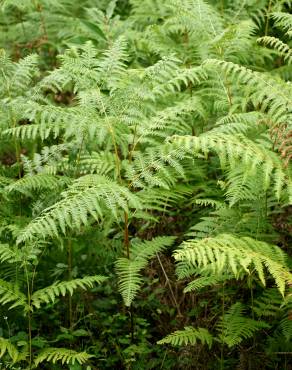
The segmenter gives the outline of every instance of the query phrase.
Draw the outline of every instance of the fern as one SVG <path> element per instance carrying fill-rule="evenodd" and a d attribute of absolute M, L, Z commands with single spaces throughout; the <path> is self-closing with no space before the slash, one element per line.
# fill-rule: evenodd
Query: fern
<path fill-rule="evenodd" d="M 11 359 L 12 359 L 13 363 L 17 362 L 19 355 L 19 353 L 17 349 L 9 340 L 2 338 L 0 338 L 0 360 L 7 352 Z"/>
<path fill-rule="evenodd" d="M 170 344 L 174 346 L 191 345 L 196 345 L 198 341 L 199 342 L 203 344 L 207 344 L 209 348 L 211 348 L 214 337 L 209 333 L 207 329 L 201 328 L 196 329 L 192 327 L 185 327 L 184 330 L 179 330 L 174 332 L 158 342 L 158 344 Z"/>
<path fill-rule="evenodd" d="M 219 336 L 219 340 L 228 345 L 228 347 L 233 347 L 239 344 L 245 339 L 252 337 L 256 331 L 267 328 L 269 328 L 269 325 L 261 321 L 257 321 L 243 316 L 244 307 L 240 303 L 236 303 L 229 309 L 222 319 L 222 321 L 218 325 L 218 330 L 222 331 Z"/>
<path fill-rule="evenodd" d="M 130 258 L 118 258 L 116 262 L 116 268 L 119 279 L 119 290 L 123 298 L 124 302 L 126 306 L 130 306 L 132 302 L 137 294 L 143 282 L 141 274 L 141 270 L 145 268 L 149 260 L 166 247 L 173 245 L 174 237 L 158 237 L 150 241 L 146 241 L 138 243 L 133 241 L 130 252 Z"/>
<path fill-rule="evenodd" d="M 251 173 L 255 173 L 256 169 L 261 167 L 265 174 L 261 178 L 264 189 L 268 187 L 272 179 L 274 182 L 274 191 L 278 198 L 279 198 L 283 190 L 283 187 L 291 182 L 289 172 L 286 174 L 282 161 L 274 153 L 261 144 L 256 143 L 242 135 L 232 135 L 217 133 L 212 134 L 210 133 L 207 135 L 202 135 L 198 137 L 175 137 L 174 140 L 179 146 L 183 146 L 186 150 L 190 150 L 196 153 L 201 151 L 207 156 L 209 151 L 214 151 L 219 157 L 222 169 L 226 168 L 227 163 L 232 169 L 237 165 L 237 161 L 240 159 L 244 165 L 243 169 L 247 178 Z M 288 184 L 288 192 L 290 197 L 290 195 L 289 185 Z"/>
<path fill-rule="evenodd" d="M 98 283 L 99 284 L 104 282 L 107 278 L 103 276 L 87 276 L 80 279 L 76 279 L 68 281 L 57 282 L 52 285 L 45 288 L 37 291 L 32 294 L 31 299 L 31 304 L 37 308 L 40 308 L 41 303 L 45 303 L 54 302 L 56 297 L 61 296 L 65 296 L 68 292 L 71 296 L 77 288 L 87 289 L 93 287 L 94 283 Z"/>
<path fill-rule="evenodd" d="M 69 349 L 61 348 L 48 348 L 41 351 L 41 352 L 36 358 L 34 362 L 36 367 L 37 366 L 44 362 L 51 362 L 54 364 L 60 361 L 62 365 L 68 364 L 72 364 L 73 366 L 76 362 L 77 363 L 81 365 L 86 363 L 89 359 L 93 357 L 93 356 L 88 354 L 85 352 L 77 352 Z"/>
<path fill-rule="evenodd" d="M 1 279 L 0 282 L 0 302 L 2 305 L 9 304 L 11 309 L 19 306 L 23 308 L 24 310 L 28 310 L 29 308 L 26 297 L 19 289 L 19 287 L 15 284 L 7 282 Z"/>
<path fill-rule="evenodd" d="M 249 275 L 255 270 L 262 284 L 265 285 L 265 268 L 271 274 L 281 294 L 284 295 L 286 284 L 291 281 L 291 275 L 285 261 L 285 256 L 279 248 L 247 237 L 243 238 L 238 238 L 232 235 L 223 234 L 212 238 L 208 238 L 197 241 L 188 241 L 183 243 L 182 249 L 177 251 L 174 256 L 177 261 L 182 261 L 186 263 L 192 264 L 198 267 L 206 267 L 210 265 L 211 269 L 220 274 L 227 269 L 232 272 L 235 276 L 239 276 L 240 271 L 244 271 Z"/>
<path fill-rule="evenodd" d="M 131 207 L 140 208 L 140 203 L 136 196 L 132 194 L 125 188 L 103 177 L 96 175 L 88 175 L 76 180 L 63 195 L 63 199 L 50 208 L 44 211 L 43 214 L 31 222 L 21 234 L 18 239 L 18 243 L 31 239 L 34 235 L 49 236 L 51 237 L 58 236 L 60 231 L 66 233 L 66 226 L 72 228 L 78 228 L 83 224 L 88 224 L 88 214 L 96 219 L 103 216 L 102 208 L 105 207 L 113 216 L 117 216 L 117 211 L 121 209 L 128 210 L 128 201 Z"/>

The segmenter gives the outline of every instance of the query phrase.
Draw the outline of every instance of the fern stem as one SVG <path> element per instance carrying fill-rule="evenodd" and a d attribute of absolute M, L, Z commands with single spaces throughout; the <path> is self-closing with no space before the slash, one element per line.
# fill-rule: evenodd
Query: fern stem
<path fill-rule="evenodd" d="M 34 5 L 36 9 L 36 10 L 39 14 L 40 18 L 40 22 L 43 33 L 43 35 L 44 39 L 48 40 L 48 35 L 46 27 L 45 20 L 43 13 L 42 6 L 38 1 L 34 0 Z"/>
<path fill-rule="evenodd" d="M 128 214 L 126 211 L 124 214 L 124 242 L 127 258 L 130 259 L 130 246 L 129 239 L 128 220 Z M 134 323 L 133 308 L 132 303 L 129 308 L 130 322 L 130 332 L 132 344 L 134 341 Z"/>
<path fill-rule="evenodd" d="M 101 103 L 103 112 L 105 116 L 108 127 L 109 132 L 111 136 L 115 154 L 117 176 L 121 182 L 121 174 L 120 163 L 120 159 L 116 142 L 114 130 L 110 121 L 107 114 L 105 106 L 102 99 L 100 101 Z"/>
<path fill-rule="evenodd" d="M 25 272 L 26 276 L 27 292 L 27 299 L 29 308 L 28 313 L 28 331 L 29 351 L 29 370 L 33 369 L 32 368 L 32 330 L 31 319 L 32 321 L 31 312 L 31 289 L 28 272 L 27 266 L 27 262 L 25 262 Z"/>
<path fill-rule="evenodd" d="M 221 370 L 224 370 L 224 339 L 225 335 L 224 324 L 222 327 L 222 335 L 221 350 L 220 367 Z M 225 281 L 222 285 L 222 321 L 224 321 L 225 313 Z"/>
<path fill-rule="evenodd" d="M 126 253 L 128 260 L 130 257 L 129 240 L 128 222 L 128 214 L 126 211 L 124 214 L 124 242 Z"/>
<path fill-rule="evenodd" d="M 181 313 L 179 305 L 177 301 L 174 293 L 170 283 L 170 279 L 168 277 L 158 253 L 156 253 L 157 258 L 164 275 L 166 280 L 166 282 L 169 288 L 173 301 L 177 310 L 178 315 L 179 317 L 183 317 L 182 313 Z"/>
<path fill-rule="evenodd" d="M 67 248 L 68 264 L 68 279 L 69 281 L 72 280 L 72 241 L 70 237 L 68 240 Z M 72 297 L 70 293 L 68 296 L 68 304 L 69 322 L 69 326 L 71 330 L 73 326 L 73 320 L 72 301 Z"/>
<path fill-rule="evenodd" d="M 270 0 L 268 6 L 266 17 L 265 32 L 265 36 L 269 35 L 268 34 L 269 25 L 270 15 L 271 8 L 272 4 L 272 0 Z"/>

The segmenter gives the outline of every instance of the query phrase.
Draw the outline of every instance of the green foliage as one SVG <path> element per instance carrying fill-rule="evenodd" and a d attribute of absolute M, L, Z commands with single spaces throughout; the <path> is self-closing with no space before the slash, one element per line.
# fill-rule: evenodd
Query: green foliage
<path fill-rule="evenodd" d="M 75 289 L 80 288 L 85 289 L 92 288 L 94 283 L 98 283 L 99 284 L 105 281 L 107 277 L 99 276 L 88 276 L 81 279 L 76 279 L 68 281 L 57 282 L 52 285 L 37 291 L 32 294 L 31 299 L 31 304 L 37 308 L 40 308 L 41 303 L 49 303 L 50 301 L 54 302 L 56 297 L 60 296 L 60 295 L 64 296 L 68 293 L 72 296 Z"/>
<path fill-rule="evenodd" d="M 222 234 L 212 238 L 208 238 L 197 241 L 187 241 L 183 243 L 182 248 L 175 253 L 175 259 L 184 263 L 189 263 L 199 268 L 209 268 L 214 272 L 220 274 L 228 269 L 238 278 L 243 271 L 248 274 L 256 273 L 264 286 L 265 284 L 265 268 L 272 275 L 280 292 L 284 295 L 285 291 L 285 285 L 291 282 L 292 277 L 285 261 L 285 256 L 281 250 L 276 246 L 269 245 L 266 243 L 257 241 L 247 237 L 243 238 L 239 238 L 226 234 Z"/>
<path fill-rule="evenodd" d="M 116 267 L 118 276 L 119 290 L 123 298 L 124 302 L 126 306 L 130 306 L 141 286 L 143 282 L 140 272 L 147 266 L 148 261 L 160 252 L 165 248 L 171 246 L 174 241 L 174 237 L 158 237 L 150 241 L 138 242 L 133 242 L 130 249 L 130 258 L 118 258 L 116 262 Z"/>
<path fill-rule="evenodd" d="M 213 368 L 289 368 L 292 360 L 282 353 L 291 352 L 291 203 L 292 199 L 291 84 L 291 1 L 171 0 L 82 0 L 78 1 L 60 0 L 0 1 L 0 247 L 0 317 L 0 358 L 7 368 L 81 369 L 102 368 L 108 369 Z M 161 345 L 174 345 L 170 352 Z"/>
<path fill-rule="evenodd" d="M 202 328 L 194 329 L 196 328 L 189 327 L 185 327 L 184 330 L 179 330 L 169 335 L 165 338 L 159 341 L 158 344 L 171 344 L 175 346 L 178 345 L 194 345 L 199 341 L 203 343 L 201 344 L 207 344 L 210 348 L 212 345 L 213 338 L 212 336 L 206 329 Z"/>
<path fill-rule="evenodd" d="M 242 315 L 243 311 L 242 305 L 238 302 L 232 306 L 224 316 L 222 320 L 218 325 L 221 332 L 219 339 L 226 343 L 230 348 L 238 344 L 245 339 L 253 336 L 254 332 L 260 329 L 270 327 L 266 323 L 247 318 Z"/>
<path fill-rule="evenodd" d="M 35 365 L 37 366 L 44 361 L 51 362 L 54 364 L 58 361 L 59 361 L 63 364 L 61 365 L 68 364 L 73 364 L 77 363 L 82 364 L 86 363 L 92 356 L 87 354 L 86 352 L 77 352 L 72 350 L 61 348 L 46 348 L 48 349 L 44 349 L 36 358 L 35 361 Z"/>

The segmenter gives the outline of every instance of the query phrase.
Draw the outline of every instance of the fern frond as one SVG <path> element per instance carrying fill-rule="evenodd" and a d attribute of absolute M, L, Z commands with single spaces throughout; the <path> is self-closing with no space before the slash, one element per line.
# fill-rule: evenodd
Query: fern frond
<path fill-rule="evenodd" d="M 79 228 L 82 224 L 87 225 L 89 216 L 97 219 L 107 213 L 116 217 L 119 210 L 127 210 L 129 206 L 137 209 L 141 208 L 141 204 L 137 196 L 133 194 L 126 188 L 104 177 L 97 175 L 86 175 L 74 181 L 70 187 L 66 191 L 62 193 L 63 199 L 55 204 L 51 207 L 43 211 L 41 215 L 32 221 L 21 233 L 18 238 L 19 243 L 30 239 L 34 236 L 39 236 L 44 237 L 48 236 L 52 237 L 57 236 L 61 232 L 65 234 L 67 228 Z"/>
<path fill-rule="evenodd" d="M 95 357 L 92 355 L 90 355 L 85 352 L 76 352 L 76 351 L 64 348 L 47 348 L 43 350 L 42 350 L 38 356 L 36 357 L 34 362 L 36 367 L 37 366 L 44 362 L 51 362 L 54 364 L 60 361 L 62 365 L 69 364 L 73 365 L 77 363 L 81 365 L 86 363 L 90 358 Z"/>
<path fill-rule="evenodd" d="M 288 13 L 280 12 L 275 12 L 271 14 L 272 17 L 275 21 L 276 25 L 280 28 L 284 29 L 286 31 L 287 35 L 291 37 L 292 35 L 292 15 Z"/>
<path fill-rule="evenodd" d="M 17 262 L 21 262 L 23 258 L 23 254 L 20 249 L 19 249 L 16 247 L 11 247 L 7 244 L 0 244 L 0 260 L 3 264 L 3 262 L 13 263 Z"/>
<path fill-rule="evenodd" d="M 225 271 L 231 271 L 236 277 L 244 270 L 248 275 L 255 271 L 263 285 L 265 285 L 265 269 L 269 272 L 274 279 L 277 287 L 281 294 L 284 295 L 286 284 L 291 283 L 292 276 L 285 262 L 285 256 L 279 247 L 275 246 L 246 237 L 240 238 L 227 234 L 223 234 L 212 238 L 206 238 L 198 241 L 192 240 L 187 241 L 182 244 L 182 248 L 174 254 L 176 260 L 202 268 L 210 265 L 218 273 Z"/>
<path fill-rule="evenodd" d="M 10 305 L 9 309 L 11 309 L 19 306 L 27 310 L 29 309 L 26 296 L 20 291 L 18 285 L 0 279 L 0 304 L 5 305 L 5 304 L 9 304 Z"/>
<path fill-rule="evenodd" d="M 126 67 L 125 63 L 127 60 L 128 56 L 126 52 L 126 46 L 127 48 L 126 39 L 122 36 L 113 42 L 111 46 L 104 54 L 103 58 L 99 62 L 98 69 L 101 79 L 101 84 L 110 89 L 116 86 L 118 81 L 122 77 L 125 72 Z"/>
<path fill-rule="evenodd" d="M 228 345 L 228 347 L 233 347 L 241 342 L 245 339 L 247 339 L 253 336 L 255 332 L 261 329 L 269 328 L 269 325 L 266 323 L 261 321 L 257 321 L 243 316 L 244 307 L 239 301 L 232 306 L 230 308 L 219 323 L 218 325 L 218 329 L 221 333 L 219 335 L 219 340 Z"/>
<path fill-rule="evenodd" d="M 193 345 L 197 344 L 197 342 L 201 342 L 203 344 L 207 344 L 210 349 L 212 347 L 213 337 L 206 328 L 201 328 L 185 327 L 184 330 L 179 330 L 167 336 L 163 339 L 157 342 L 159 344 L 170 344 L 174 346 Z"/>
<path fill-rule="evenodd" d="M 138 242 L 133 242 L 130 251 L 130 258 L 118 258 L 116 262 L 116 268 L 119 279 L 119 290 L 123 298 L 125 305 L 129 307 L 137 294 L 141 286 L 143 281 L 140 273 L 143 268 L 145 268 L 150 258 L 154 257 L 158 253 L 165 248 L 172 245 L 175 239 L 174 237 L 157 237 L 150 241 Z"/>
<path fill-rule="evenodd" d="M 7 352 L 14 364 L 18 359 L 19 355 L 19 353 L 16 347 L 8 340 L 4 338 L 0 337 L 0 360 Z"/>
<path fill-rule="evenodd" d="M 243 168 L 247 179 L 247 174 L 254 173 L 259 166 L 265 174 L 261 179 L 264 188 L 267 188 L 267 184 L 269 184 L 271 179 L 273 180 L 275 193 L 278 198 L 280 197 L 283 190 L 291 181 L 289 178 L 289 173 L 284 169 L 284 165 L 281 160 L 276 154 L 259 143 L 256 143 L 243 135 L 239 134 L 226 134 L 214 132 L 202 135 L 198 137 L 190 136 L 173 137 L 173 139 L 180 148 L 184 147 L 188 151 L 193 151 L 195 154 L 201 151 L 207 156 L 209 151 L 215 152 L 219 157 L 222 169 L 226 168 L 227 163 L 231 169 L 237 167 L 239 159 L 244 166 Z"/>
<path fill-rule="evenodd" d="M 273 48 L 275 50 L 281 55 L 288 64 L 292 64 L 292 49 L 286 44 L 277 38 L 269 36 L 265 36 L 258 39 L 257 42 Z"/>
<path fill-rule="evenodd" d="M 34 292 L 31 298 L 31 304 L 37 308 L 40 308 L 41 304 L 44 303 L 54 302 L 56 297 L 60 296 L 60 295 L 64 296 L 68 293 L 72 296 L 75 289 L 81 288 L 85 290 L 89 288 L 92 288 L 94 284 L 100 284 L 104 282 L 108 277 L 98 276 L 87 276 L 83 278 L 67 281 L 57 282 L 47 287 Z"/>
<path fill-rule="evenodd" d="M 53 175 L 40 173 L 33 176 L 29 175 L 24 177 L 10 185 L 5 189 L 9 192 L 16 191 L 27 194 L 37 190 L 37 191 L 41 190 L 48 189 L 52 190 L 58 188 L 63 180 L 67 181 L 64 177 L 60 178 Z"/>

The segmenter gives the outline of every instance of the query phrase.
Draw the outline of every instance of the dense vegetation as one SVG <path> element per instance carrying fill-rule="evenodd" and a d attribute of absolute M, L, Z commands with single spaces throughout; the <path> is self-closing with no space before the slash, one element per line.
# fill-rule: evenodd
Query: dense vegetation
<path fill-rule="evenodd" d="M 292 276 L 291 272 L 292 188 L 290 159 L 292 155 L 292 48 L 292 2 L 286 0 L 2 0 L 0 19 L 0 299 L 0 369 L 68 369 L 72 370 L 127 369 L 292 369 Z"/>

